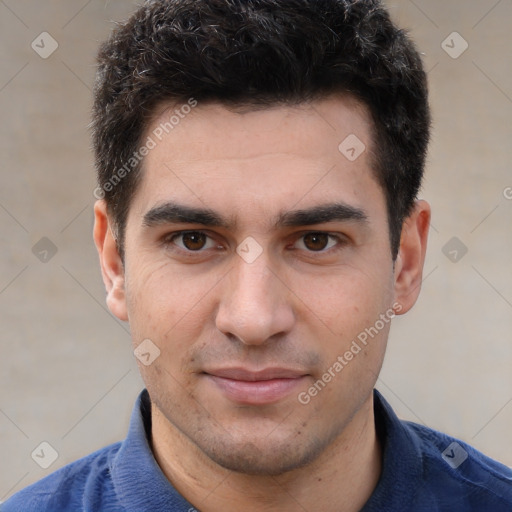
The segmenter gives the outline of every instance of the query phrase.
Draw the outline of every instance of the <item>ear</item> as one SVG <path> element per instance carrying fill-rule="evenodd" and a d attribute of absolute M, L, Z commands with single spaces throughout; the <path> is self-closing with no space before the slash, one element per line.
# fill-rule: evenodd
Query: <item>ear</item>
<path fill-rule="evenodd" d="M 405 219 L 402 229 L 399 252 L 395 264 L 395 282 L 394 287 L 396 303 L 402 306 L 395 309 L 397 314 L 403 314 L 410 310 L 418 298 L 421 287 L 423 272 L 431 214 L 430 205 L 425 201 L 421 200 L 416 202 L 413 210 L 409 216 Z"/>
<path fill-rule="evenodd" d="M 94 207 L 95 221 L 93 234 L 96 247 L 98 251 L 103 280 L 107 293 L 107 297 L 106 302 L 109 309 L 116 317 L 123 321 L 127 321 L 128 319 L 126 304 L 124 268 L 121 258 L 118 251 L 117 244 L 112 232 L 107 212 L 106 203 L 104 200 L 98 200 Z"/>

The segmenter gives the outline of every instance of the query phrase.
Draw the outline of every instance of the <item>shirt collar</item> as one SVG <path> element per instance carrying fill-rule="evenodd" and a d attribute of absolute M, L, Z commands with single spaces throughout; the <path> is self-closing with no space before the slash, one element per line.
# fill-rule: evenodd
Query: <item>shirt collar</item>
<path fill-rule="evenodd" d="M 148 392 L 144 389 L 139 396 L 132 412 L 128 434 L 114 458 L 110 468 L 115 491 L 122 505 L 127 509 L 142 512 L 153 512 L 173 510 L 193 510 L 193 506 L 188 502 L 175 490 L 161 470 L 155 459 L 150 445 L 151 433 L 151 405 Z M 423 456 L 417 439 L 406 426 L 396 415 L 390 406 L 378 391 L 374 389 L 374 402 L 375 420 L 383 456 L 382 472 L 376 488 L 361 512 L 370 512 L 386 510 L 409 510 L 414 500 L 414 493 L 410 492 L 411 488 L 421 483 L 423 469 Z"/>
<path fill-rule="evenodd" d="M 136 510 L 140 512 L 154 512 L 174 510 L 185 511 L 194 508 L 174 488 L 163 473 L 154 457 L 150 444 L 151 434 L 151 405 L 148 392 L 144 389 L 139 396 L 132 412 L 128 434 L 113 460 L 110 469 L 116 494 L 122 505 L 128 510 Z"/>
<path fill-rule="evenodd" d="M 407 424 L 399 419 L 391 407 L 378 391 L 374 389 L 374 409 L 377 432 L 382 451 L 382 472 L 376 488 L 361 512 L 381 512 L 385 510 L 414 510 L 415 494 L 412 490 L 422 485 L 423 469 L 423 454 L 417 437 L 413 435 Z"/>

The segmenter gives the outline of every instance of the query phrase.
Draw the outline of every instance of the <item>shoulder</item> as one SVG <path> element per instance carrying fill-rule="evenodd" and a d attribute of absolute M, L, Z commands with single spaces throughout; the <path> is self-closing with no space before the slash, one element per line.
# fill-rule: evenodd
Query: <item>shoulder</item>
<path fill-rule="evenodd" d="M 122 443 L 117 443 L 108 446 L 61 468 L 48 476 L 15 494 L 0 507 L 0 512 L 63 512 L 81 510 L 100 510 L 122 512 L 121 507 L 115 508 L 115 494 L 110 474 L 110 469 L 114 457 Z"/>
<path fill-rule="evenodd" d="M 377 390 L 375 390 L 375 414 L 377 431 L 383 451 L 383 464 L 381 477 L 372 496 L 363 510 L 367 512 L 377 512 L 401 510 L 413 510 L 417 512 L 443 512 L 447 510 L 455 512 L 479 512 L 485 510 L 496 512 L 512 512 L 512 470 L 478 451 L 463 441 L 422 425 L 399 419 L 391 407 Z"/>
<path fill-rule="evenodd" d="M 427 427 L 410 422 L 403 421 L 402 423 L 419 445 L 423 461 L 423 475 L 424 485 L 440 504 L 445 507 L 450 506 L 458 510 L 484 510 L 480 507 L 491 507 L 496 512 L 512 510 L 512 470 L 506 466 L 494 460 L 462 441 Z M 456 508 L 462 506 L 466 508 Z"/>

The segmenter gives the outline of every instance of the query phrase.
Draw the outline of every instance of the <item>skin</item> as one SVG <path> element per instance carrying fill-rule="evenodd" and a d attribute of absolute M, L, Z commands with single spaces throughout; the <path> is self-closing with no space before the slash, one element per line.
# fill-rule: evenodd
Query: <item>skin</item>
<path fill-rule="evenodd" d="M 399 254 L 394 263 L 391 255 L 385 197 L 371 170 L 371 124 L 366 110 L 352 99 L 336 97 L 301 105 L 235 112 L 217 104 L 199 105 L 145 157 L 142 181 L 132 201 L 127 221 L 124 264 L 119 256 L 103 200 L 96 203 L 94 235 L 107 292 L 107 304 L 114 315 L 130 324 L 134 347 L 149 338 L 162 352 L 150 366 L 138 365 L 152 400 L 152 442 L 156 460 L 173 486 L 201 511 L 358 511 L 368 500 L 381 474 L 381 453 L 374 423 L 372 391 L 382 365 L 389 329 L 389 323 L 307 404 L 299 403 L 298 394 L 308 390 L 350 347 L 357 335 L 376 323 L 380 315 L 393 308 L 402 315 L 414 305 L 420 290 L 430 216 L 429 204 L 419 200 L 404 225 Z M 215 369 L 236 367 L 255 371 L 271 367 L 289 368 L 301 375 L 290 391 L 271 403 L 241 403 L 234 400 L 207 374 Z M 147 227 L 143 219 L 149 211 L 168 202 L 211 210 L 226 220 L 226 226 L 207 226 L 200 223 L 158 222 Z M 363 213 L 365 219 L 347 218 L 309 225 L 275 225 L 280 214 L 339 202 Z M 353 163 L 340 153 L 338 145 L 351 133 L 365 143 L 367 149 Z M 262 248 L 262 253 L 249 264 L 235 250 L 249 236 Z M 184 230 L 198 230 L 209 236 L 192 239 L 175 234 Z M 146 137 L 170 114 L 165 111 L 150 124 Z"/>

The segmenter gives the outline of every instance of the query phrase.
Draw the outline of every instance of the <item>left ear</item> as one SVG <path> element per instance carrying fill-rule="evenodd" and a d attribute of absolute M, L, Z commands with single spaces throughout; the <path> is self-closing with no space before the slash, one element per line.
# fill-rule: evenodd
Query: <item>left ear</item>
<path fill-rule="evenodd" d="M 431 211 L 430 206 L 425 200 L 420 200 L 415 203 L 414 208 L 410 215 L 405 219 L 402 229 L 399 252 L 395 264 L 395 281 L 394 285 L 395 297 L 395 302 L 402 307 L 394 309 L 397 314 L 403 314 L 410 310 L 418 298 L 421 287 L 428 235 L 430 225 Z"/>

